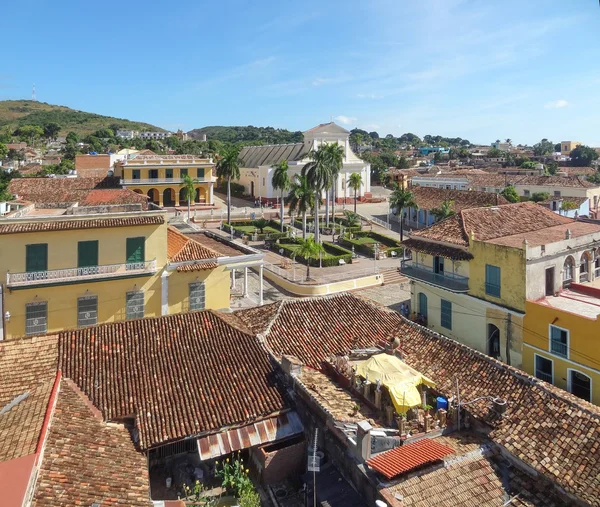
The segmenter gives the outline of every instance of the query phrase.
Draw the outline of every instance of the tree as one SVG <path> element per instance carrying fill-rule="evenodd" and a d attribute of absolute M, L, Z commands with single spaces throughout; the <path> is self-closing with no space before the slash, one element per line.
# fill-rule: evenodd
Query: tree
<path fill-rule="evenodd" d="M 221 156 L 216 165 L 216 171 L 219 178 L 227 179 L 227 223 L 231 224 L 231 178 L 238 180 L 240 177 L 240 164 L 239 155 L 240 151 L 239 147 L 233 146 L 227 148 L 222 151 Z"/>
<path fill-rule="evenodd" d="M 587 179 L 589 181 L 592 183 L 599 185 L 600 185 L 600 172 L 597 172 L 593 174 L 588 176 Z"/>
<path fill-rule="evenodd" d="M 299 247 L 295 251 L 293 255 L 294 258 L 299 255 L 301 257 L 305 259 L 307 268 L 306 275 L 306 281 L 310 280 L 310 258 L 316 258 L 325 251 L 323 247 L 319 242 L 315 241 L 314 236 L 310 237 L 300 240 Z"/>
<path fill-rule="evenodd" d="M 525 169 L 535 169 L 537 164 L 533 161 L 525 161 L 520 164 L 520 168 Z"/>
<path fill-rule="evenodd" d="M 561 145 L 561 143 L 556 143 L 554 146 L 554 151 L 558 153 L 560 153 L 562 148 Z"/>
<path fill-rule="evenodd" d="M 549 199 L 550 195 L 548 192 L 536 192 L 532 194 L 531 199 L 534 203 L 540 202 L 547 201 L 545 200 Z"/>
<path fill-rule="evenodd" d="M 357 133 L 352 133 L 349 137 L 350 142 L 351 146 L 354 146 L 355 151 L 359 151 L 361 146 L 363 142 L 363 134 L 356 132 Z"/>
<path fill-rule="evenodd" d="M 57 123 L 52 122 L 44 125 L 43 129 L 44 135 L 47 139 L 52 140 L 56 139 L 56 138 L 60 132 L 61 128 Z"/>
<path fill-rule="evenodd" d="M 1 143 L 0 144 L 0 160 L 1 160 L 7 157 L 9 151 L 5 144 Z"/>
<path fill-rule="evenodd" d="M 290 186 L 290 181 L 288 173 L 288 169 L 289 169 L 287 160 L 283 160 L 276 165 L 272 180 L 272 183 L 275 190 L 281 190 L 280 215 L 280 219 L 281 233 L 285 232 L 284 231 L 284 192 L 288 190 Z"/>
<path fill-rule="evenodd" d="M 585 167 L 590 166 L 593 161 L 598 159 L 599 155 L 593 148 L 586 146 L 580 145 L 570 152 L 571 165 L 577 167 Z"/>
<path fill-rule="evenodd" d="M 549 161 L 545 166 L 545 172 L 549 175 L 555 175 L 558 171 L 558 163 L 555 161 Z"/>
<path fill-rule="evenodd" d="M 504 152 L 494 147 L 487 151 L 487 158 L 501 158 L 504 156 Z"/>
<path fill-rule="evenodd" d="M 289 213 L 294 212 L 302 216 L 303 239 L 306 239 L 306 228 L 307 230 L 306 219 L 307 214 L 314 206 L 314 192 L 305 176 L 300 175 L 296 175 L 293 182 L 290 185 L 290 191 L 288 197 Z"/>
<path fill-rule="evenodd" d="M 360 173 L 351 173 L 348 184 L 351 189 L 354 190 L 354 213 L 358 212 L 357 211 L 357 195 L 361 188 L 362 184 L 362 177 Z"/>
<path fill-rule="evenodd" d="M 66 142 L 75 144 L 79 143 L 79 137 L 76 133 L 71 131 L 71 132 L 68 133 L 66 137 Z"/>
<path fill-rule="evenodd" d="M 510 138 L 507 138 L 505 141 L 506 143 L 510 145 L 512 141 Z"/>
<path fill-rule="evenodd" d="M 545 138 L 538 143 L 533 146 L 534 156 L 542 156 L 552 154 L 554 150 L 554 143 Z"/>
<path fill-rule="evenodd" d="M 576 203 L 572 201 L 564 200 L 562 203 L 561 207 L 561 211 L 563 211 L 567 212 L 571 210 L 575 210 L 579 208 L 579 207 Z"/>
<path fill-rule="evenodd" d="M 444 200 L 439 208 L 434 208 L 429 212 L 435 217 L 436 221 L 440 221 L 451 216 L 455 215 L 454 206 L 454 200 Z"/>
<path fill-rule="evenodd" d="M 326 144 L 325 148 L 328 162 L 330 177 L 330 188 L 327 193 L 328 197 L 331 196 L 332 204 L 332 220 L 335 224 L 335 203 L 337 190 L 337 186 L 339 174 L 343 166 L 343 160 L 345 155 L 343 147 L 335 142 L 330 144 Z M 326 223 L 329 225 L 329 218 L 327 217 Z"/>
<path fill-rule="evenodd" d="M 461 147 L 458 152 L 458 157 L 461 159 L 469 158 L 471 157 L 471 153 L 464 147 Z"/>
<path fill-rule="evenodd" d="M 396 210 L 395 214 L 399 216 L 400 228 L 400 240 L 403 241 L 403 213 L 405 208 L 410 208 L 419 209 L 414 199 L 414 195 L 411 192 L 400 187 L 395 183 L 395 189 L 390 196 L 389 201 L 391 207 Z"/>
<path fill-rule="evenodd" d="M 269 220 L 268 220 L 264 218 L 260 218 L 253 221 L 253 225 L 260 231 L 260 235 L 264 233 L 264 228 L 269 225 Z"/>
<path fill-rule="evenodd" d="M 195 185 L 199 183 L 199 180 L 191 178 L 188 174 L 184 174 L 182 185 L 184 192 L 183 194 L 187 202 L 188 214 L 188 220 L 190 220 L 191 212 L 191 204 L 192 200 L 194 200 L 196 193 Z"/>
<path fill-rule="evenodd" d="M 346 211 L 348 210 L 344 211 L 344 212 L 346 223 L 348 227 L 355 227 L 359 225 L 360 223 L 360 217 L 356 212 Z"/>
<path fill-rule="evenodd" d="M 519 195 L 517 193 L 514 186 L 510 185 L 509 185 L 499 194 L 501 195 L 507 200 L 511 203 L 515 203 L 520 201 Z"/>
<path fill-rule="evenodd" d="M 35 140 L 43 136 L 44 132 L 41 126 L 33 125 L 26 125 L 18 128 L 15 133 L 20 139 L 20 140 L 25 142 L 29 141 L 33 145 Z"/>
<path fill-rule="evenodd" d="M 398 162 L 397 167 L 400 169 L 406 169 L 410 168 L 410 164 L 406 157 L 403 154 L 398 160 Z"/>
<path fill-rule="evenodd" d="M 442 160 L 442 154 L 438 151 L 437 150 L 434 154 L 434 158 L 433 159 L 436 164 Z"/>
<path fill-rule="evenodd" d="M 332 178 L 330 161 L 328 159 L 329 155 L 325 148 L 326 144 L 322 144 L 317 150 L 311 150 L 307 156 L 311 160 L 302 168 L 301 175 L 305 176 L 310 186 L 315 194 L 315 216 L 314 220 L 315 228 L 315 238 L 318 243 L 320 234 L 319 210 L 322 191 L 330 187 Z"/>

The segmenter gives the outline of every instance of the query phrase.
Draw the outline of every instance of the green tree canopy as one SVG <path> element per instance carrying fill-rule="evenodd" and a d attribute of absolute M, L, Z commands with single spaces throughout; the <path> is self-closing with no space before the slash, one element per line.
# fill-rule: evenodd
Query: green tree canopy
<path fill-rule="evenodd" d="M 507 200 L 512 203 L 515 203 L 520 201 L 519 195 L 516 191 L 514 186 L 510 185 L 509 185 L 499 194 L 501 195 Z"/>
<path fill-rule="evenodd" d="M 539 156 L 549 155 L 549 154 L 553 153 L 555 145 L 550 141 L 545 138 L 538 143 L 533 146 L 534 155 Z"/>
<path fill-rule="evenodd" d="M 570 152 L 571 165 L 577 167 L 586 167 L 590 165 L 593 161 L 597 160 L 599 156 L 597 152 L 593 148 L 586 146 L 580 145 Z"/>
<path fill-rule="evenodd" d="M 533 161 L 525 161 L 520 164 L 520 168 L 525 169 L 535 169 L 537 164 Z"/>
<path fill-rule="evenodd" d="M 532 194 L 531 199 L 532 201 L 537 203 L 538 202 L 547 201 L 545 200 L 549 199 L 550 195 L 548 192 L 536 192 Z"/>
<path fill-rule="evenodd" d="M 451 216 L 455 215 L 454 206 L 454 200 L 444 200 L 439 208 L 435 208 L 431 210 L 431 214 L 435 217 L 436 221 L 440 221 Z"/>
<path fill-rule="evenodd" d="M 6 145 L 2 143 L 0 143 L 0 160 L 6 158 L 8 154 L 8 149 Z"/>
<path fill-rule="evenodd" d="M 46 123 L 43 128 L 44 133 L 44 137 L 48 139 L 56 139 L 56 138 L 60 132 L 61 128 L 60 125 L 54 122 L 49 122 L 51 123 Z"/>

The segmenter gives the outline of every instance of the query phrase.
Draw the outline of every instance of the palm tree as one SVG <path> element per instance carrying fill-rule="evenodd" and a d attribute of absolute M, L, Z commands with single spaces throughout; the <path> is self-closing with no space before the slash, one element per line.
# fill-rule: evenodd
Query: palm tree
<path fill-rule="evenodd" d="M 306 239 L 307 219 L 307 213 L 314 208 L 314 193 L 308 182 L 307 177 L 300 175 L 296 175 L 293 182 L 290 185 L 290 191 L 287 199 L 290 213 L 294 212 L 298 215 L 302 215 L 302 219 L 303 239 Z"/>
<path fill-rule="evenodd" d="M 414 195 L 409 191 L 402 188 L 395 184 L 395 189 L 390 196 L 390 205 L 392 208 L 396 208 L 396 213 L 399 217 L 400 227 L 400 240 L 403 241 L 403 212 L 405 208 L 411 208 L 418 209 L 418 206 L 414 200 Z"/>
<path fill-rule="evenodd" d="M 354 213 L 357 213 L 357 194 L 360 190 L 362 185 L 362 177 L 360 173 L 351 173 L 349 180 L 349 187 L 354 190 Z"/>
<path fill-rule="evenodd" d="M 281 192 L 280 215 L 281 229 L 281 233 L 285 232 L 284 231 L 284 192 L 289 189 L 291 183 L 288 174 L 288 164 L 287 160 L 283 160 L 276 165 L 272 180 L 272 183 L 275 190 L 279 189 Z"/>
<path fill-rule="evenodd" d="M 307 268 L 306 277 L 307 282 L 310 278 L 310 258 L 316 258 L 325 251 L 323 246 L 319 243 L 315 241 L 314 237 L 309 237 L 300 241 L 299 246 L 295 251 L 293 255 L 293 259 L 294 258 L 299 255 L 301 257 L 305 259 Z"/>
<path fill-rule="evenodd" d="M 188 214 L 188 220 L 190 220 L 191 210 L 191 201 L 195 198 L 196 192 L 195 185 L 201 182 L 196 179 L 190 178 L 189 174 L 185 174 L 183 178 L 182 184 L 184 192 L 184 196 L 187 202 Z"/>
<path fill-rule="evenodd" d="M 231 179 L 240 179 L 240 165 L 241 161 L 239 159 L 240 148 L 233 145 L 232 147 L 226 148 L 222 151 L 221 156 L 216 165 L 217 176 L 220 178 L 227 178 L 227 223 L 231 224 Z"/>
<path fill-rule="evenodd" d="M 330 188 L 328 191 L 327 196 L 331 195 L 332 207 L 332 220 L 335 225 L 335 203 L 337 187 L 337 181 L 343 166 L 343 162 L 345 154 L 344 149 L 341 145 L 336 143 L 334 144 L 326 144 L 325 149 L 327 154 L 330 176 Z M 326 224 L 329 225 L 329 218 L 327 214 Z"/>
<path fill-rule="evenodd" d="M 321 145 L 317 150 L 311 150 L 307 156 L 310 160 L 302 169 L 301 173 L 306 179 L 315 196 L 314 208 L 315 240 L 319 242 L 320 231 L 319 230 L 319 210 L 322 191 L 330 186 L 331 182 L 330 164 L 328 158 L 328 154 L 325 145 Z"/>
<path fill-rule="evenodd" d="M 444 200 L 439 208 L 432 209 L 430 212 L 434 217 L 436 221 L 440 221 L 451 216 L 455 215 L 455 212 L 453 208 L 454 204 L 454 200 Z"/>

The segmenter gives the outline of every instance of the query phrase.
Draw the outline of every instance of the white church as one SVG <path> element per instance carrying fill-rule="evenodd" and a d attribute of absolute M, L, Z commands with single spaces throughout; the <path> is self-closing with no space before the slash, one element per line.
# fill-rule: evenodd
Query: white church
<path fill-rule="evenodd" d="M 310 161 L 307 157 L 308 151 L 315 150 L 323 143 L 336 143 L 344 147 L 344 154 L 343 166 L 338 178 L 336 193 L 338 203 L 354 203 L 354 190 L 348 186 L 351 173 L 357 173 L 361 174 L 363 184 L 357 195 L 360 201 L 371 198 L 370 165 L 362 160 L 354 154 L 350 147 L 349 138 L 350 132 L 333 122 L 319 125 L 303 133 L 304 143 L 285 144 L 261 146 L 248 146 L 243 148 L 239 156 L 244 165 L 240 169 L 240 180 L 237 182 L 245 186 L 245 193 L 260 201 L 264 204 L 277 202 L 281 191 L 273 189 L 272 180 L 275 165 L 284 160 L 288 160 L 290 181 L 294 179 L 295 175 L 300 173 L 304 165 Z"/>

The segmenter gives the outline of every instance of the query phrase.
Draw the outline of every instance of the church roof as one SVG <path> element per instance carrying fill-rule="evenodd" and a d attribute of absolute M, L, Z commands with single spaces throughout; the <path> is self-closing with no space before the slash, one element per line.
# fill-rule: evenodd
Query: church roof
<path fill-rule="evenodd" d="M 292 144 L 269 145 L 263 146 L 247 146 L 242 149 L 239 157 L 243 162 L 242 167 L 249 168 L 256 168 L 260 166 L 271 166 L 284 160 L 291 161 L 297 161 L 302 160 L 308 151 L 304 143 L 296 143 Z"/>

